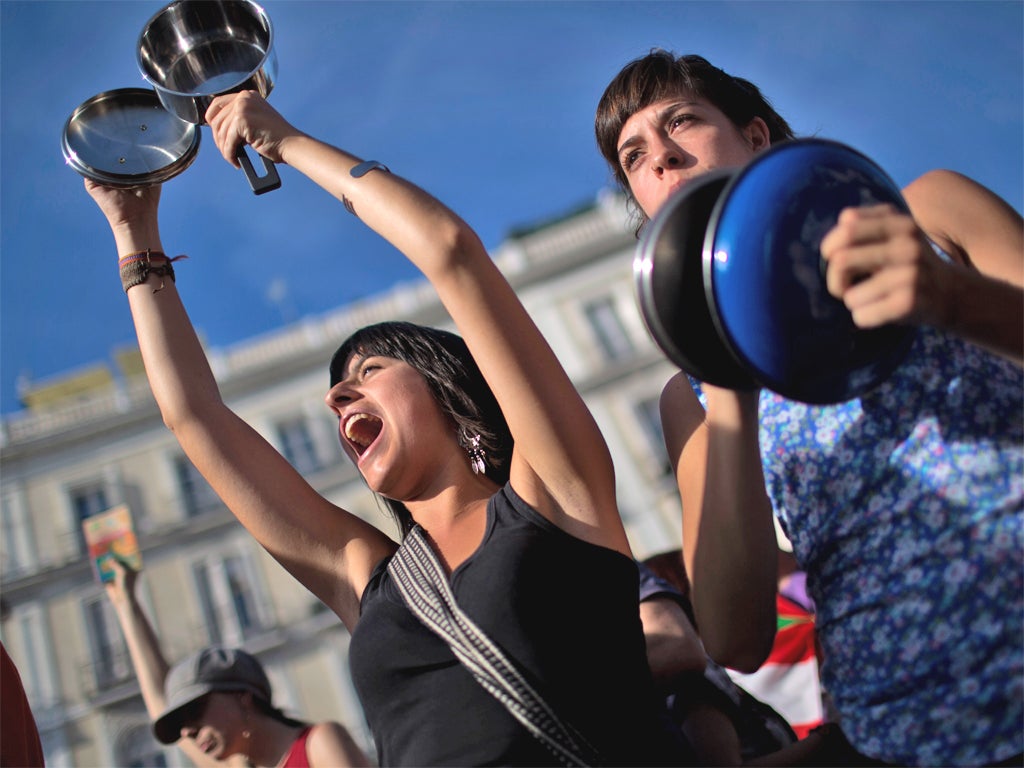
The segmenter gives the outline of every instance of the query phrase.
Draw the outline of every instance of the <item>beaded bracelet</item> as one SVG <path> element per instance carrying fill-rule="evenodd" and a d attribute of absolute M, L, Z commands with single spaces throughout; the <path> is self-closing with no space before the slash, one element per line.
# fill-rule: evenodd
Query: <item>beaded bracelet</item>
<path fill-rule="evenodd" d="M 164 288 L 164 278 L 169 278 L 172 282 L 176 280 L 172 262 L 186 257 L 182 255 L 173 258 L 167 257 L 163 252 L 147 250 L 129 254 L 119 259 L 118 266 L 123 288 L 127 292 L 130 288 L 146 282 L 151 273 L 161 277 L 161 285 L 153 290 L 154 294 Z"/>

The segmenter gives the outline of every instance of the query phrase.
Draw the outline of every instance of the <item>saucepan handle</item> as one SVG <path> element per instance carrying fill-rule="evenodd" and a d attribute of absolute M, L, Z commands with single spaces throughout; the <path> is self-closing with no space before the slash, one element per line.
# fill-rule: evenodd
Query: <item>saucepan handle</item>
<path fill-rule="evenodd" d="M 264 167 L 264 175 L 259 175 L 253 165 L 247 151 L 246 145 L 241 145 L 235 155 L 239 161 L 253 191 L 257 195 L 277 189 L 281 186 L 281 181 L 274 162 L 261 155 L 258 155 Z"/>

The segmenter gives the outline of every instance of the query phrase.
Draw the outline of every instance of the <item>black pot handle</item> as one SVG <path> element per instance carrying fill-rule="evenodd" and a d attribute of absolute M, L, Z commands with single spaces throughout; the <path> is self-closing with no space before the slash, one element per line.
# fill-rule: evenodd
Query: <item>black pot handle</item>
<path fill-rule="evenodd" d="M 281 186 L 281 181 L 275 165 L 272 161 L 261 155 L 256 154 L 262 161 L 265 171 L 264 175 L 258 175 L 247 152 L 247 146 L 243 144 L 238 149 L 236 156 L 239 161 L 253 191 L 257 195 L 277 189 Z"/>

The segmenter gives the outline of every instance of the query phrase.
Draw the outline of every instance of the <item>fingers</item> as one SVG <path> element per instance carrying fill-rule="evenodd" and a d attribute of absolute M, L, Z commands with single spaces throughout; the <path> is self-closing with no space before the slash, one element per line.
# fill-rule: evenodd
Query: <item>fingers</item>
<path fill-rule="evenodd" d="M 281 162 L 280 145 L 288 136 L 296 134 L 296 130 L 257 93 L 251 90 L 238 93 L 219 96 L 212 101 L 205 117 L 213 132 L 214 139 L 224 158 L 236 168 L 240 166 L 238 155 L 242 145 L 249 145 L 257 152 L 275 162 Z"/>
<path fill-rule="evenodd" d="M 840 213 L 836 225 L 826 234 L 821 243 L 820 248 L 823 257 L 827 260 L 831 260 L 835 254 L 859 246 L 875 243 L 883 243 L 904 238 L 919 239 L 919 228 L 909 215 L 898 211 L 891 204 L 880 205 L 845 209 Z"/>
<path fill-rule="evenodd" d="M 223 112 L 225 108 L 229 105 L 234 94 L 229 94 L 215 97 L 211 102 L 204 116 L 207 123 L 211 124 L 217 119 L 217 115 Z"/>
<path fill-rule="evenodd" d="M 841 245 L 880 239 L 885 233 L 887 224 L 893 220 L 906 217 L 890 204 L 880 204 L 878 205 L 846 208 L 840 212 L 835 226 L 826 235 L 821 244 L 823 254 L 826 250 L 833 250 Z"/>
<path fill-rule="evenodd" d="M 823 242 L 822 255 L 827 262 L 826 283 L 830 294 L 841 300 L 851 313 L 855 324 L 863 329 L 892 323 L 936 324 L 944 314 L 945 288 L 951 278 L 949 266 L 942 262 L 909 216 L 868 210 L 864 216 L 846 216 Z"/>
<path fill-rule="evenodd" d="M 111 227 L 116 228 L 144 226 L 155 229 L 155 225 L 161 192 L 161 185 L 129 188 L 105 186 L 90 179 L 85 179 L 84 184 L 86 190 L 103 213 Z"/>
<path fill-rule="evenodd" d="M 899 235 L 886 240 L 868 241 L 858 245 L 844 245 L 828 252 L 822 250 L 822 255 L 828 264 L 826 275 L 826 281 L 829 292 L 837 298 L 842 299 L 848 290 L 882 270 L 914 264 L 920 261 L 922 245 L 916 237 L 910 237 Z"/>
<path fill-rule="evenodd" d="M 115 555 L 108 559 L 108 566 L 114 575 L 114 578 L 104 584 L 106 591 L 113 597 L 120 597 L 125 593 L 126 567 Z"/>
<path fill-rule="evenodd" d="M 229 94 L 213 99 L 205 115 L 205 119 L 212 131 L 215 143 L 226 161 L 236 168 L 240 167 L 237 155 L 239 148 L 246 143 L 242 135 L 232 112 L 232 106 L 241 94 Z"/>
<path fill-rule="evenodd" d="M 925 300 L 917 294 L 928 281 L 926 273 L 933 269 L 937 257 L 912 218 L 890 204 L 844 209 L 833 227 L 821 241 L 821 255 L 827 264 L 826 282 L 829 293 L 842 301 L 872 325 L 882 322 L 908 319 Z M 900 298 L 885 302 L 886 308 L 876 314 L 865 309 L 868 304 L 878 304 L 881 294 L 892 297 L 898 294 Z"/>
<path fill-rule="evenodd" d="M 921 294 L 916 288 L 917 273 L 912 266 L 898 266 L 880 271 L 851 287 L 843 293 L 842 300 L 851 313 L 856 326 L 860 328 L 874 328 L 888 323 L 903 321 L 914 318 L 920 314 L 919 302 Z"/>

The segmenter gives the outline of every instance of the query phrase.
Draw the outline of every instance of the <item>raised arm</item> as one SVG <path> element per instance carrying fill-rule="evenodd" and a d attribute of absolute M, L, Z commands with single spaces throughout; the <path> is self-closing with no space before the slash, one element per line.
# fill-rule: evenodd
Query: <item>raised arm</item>
<path fill-rule="evenodd" d="M 206 116 L 222 154 L 232 163 L 239 143 L 247 143 L 271 160 L 287 163 L 345 203 L 363 222 L 395 246 L 428 278 L 454 321 L 501 406 L 516 443 L 510 469 L 512 483 L 522 497 L 555 524 L 584 539 L 628 553 L 629 548 L 615 502 L 613 470 L 609 451 L 592 417 L 556 357 L 471 228 L 432 196 L 391 172 L 372 171 L 355 179 L 350 172 L 361 160 L 355 156 L 313 138 L 292 127 L 255 93 L 243 93 L 215 99 Z"/>
<path fill-rule="evenodd" d="M 149 382 L 164 420 L 188 456 L 225 503 L 265 549 L 337 614 L 351 630 L 358 618 L 358 601 L 372 568 L 394 546 L 382 532 L 323 499 L 265 439 L 232 412 L 222 400 L 211 369 L 172 280 L 151 273 L 146 282 L 128 289 L 128 298 Z M 87 180 L 86 187 L 108 219 L 119 255 L 163 251 L 158 222 L 159 187 L 131 190 L 104 187 Z"/>
<path fill-rule="evenodd" d="M 691 585 L 691 598 L 705 649 L 719 663 L 748 673 L 756 670 L 770 652 L 776 629 L 775 599 L 778 556 L 771 506 L 765 490 L 758 441 L 758 408 L 756 392 L 738 392 L 704 385 L 708 406 L 706 414 L 685 374 L 679 373 L 664 386 L 660 405 L 667 450 L 675 471 L 682 504 L 684 558 Z"/>
<path fill-rule="evenodd" d="M 872 327 L 893 321 L 928 325 L 949 331 L 1020 364 L 1024 359 L 1024 229 L 1021 216 L 993 192 L 962 175 L 951 171 L 932 171 L 915 180 L 902 191 L 914 218 L 899 214 L 888 206 L 844 210 L 837 225 L 822 242 L 822 255 L 829 261 L 828 282 L 830 291 L 845 302 L 860 327 Z M 953 258 L 953 263 L 938 258 L 925 238 L 932 240 Z"/>
<path fill-rule="evenodd" d="M 105 588 L 114 609 L 125 639 L 146 709 L 151 721 L 156 720 L 166 709 L 164 686 L 169 666 L 161 650 L 159 640 L 152 625 L 139 603 L 135 592 L 138 572 L 114 560 L 112 567 L 115 572 L 115 579 L 106 583 Z M 242 761 L 222 762 L 209 758 L 192 739 L 185 737 L 175 743 L 198 768 L 212 768 L 236 763 L 241 766 Z"/>

